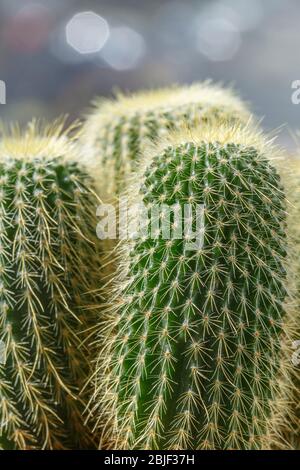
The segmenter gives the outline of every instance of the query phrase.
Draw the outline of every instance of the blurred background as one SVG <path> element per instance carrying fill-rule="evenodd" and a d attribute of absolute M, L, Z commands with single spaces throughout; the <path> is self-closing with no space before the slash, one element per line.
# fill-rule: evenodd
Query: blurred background
<path fill-rule="evenodd" d="M 6 104 L 0 104 L 1 119 L 25 122 L 34 116 L 50 119 L 62 113 L 69 113 L 72 119 L 79 116 L 85 111 L 94 95 L 110 96 L 115 88 L 128 91 L 177 83 L 190 83 L 208 78 L 235 86 L 243 98 L 252 104 L 252 110 L 263 119 L 264 129 L 269 130 L 284 125 L 280 133 L 280 142 L 292 150 L 296 144 L 292 135 L 300 126 L 300 105 L 292 104 L 292 81 L 300 79 L 299 56 L 299 42 L 300 4 L 299 0 L 70 0 L 0 0 L 0 80 L 6 84 Z"/>

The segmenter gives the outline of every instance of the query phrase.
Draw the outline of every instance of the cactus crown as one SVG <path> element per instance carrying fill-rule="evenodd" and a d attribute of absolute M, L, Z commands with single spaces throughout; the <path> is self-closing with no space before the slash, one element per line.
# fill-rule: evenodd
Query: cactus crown
<path fill-rule="evenodd" d="M 102 99 L 96 101 L 96 107 L 103 111 L 103 118 L 108 122 L 116 116 L 123 117 L 130 115 L 142 114 L 150 112 L 160 112 L 160 110 L 171 111 L 189 105 L 199 103 L 206 107 L 215 106 L 219 108 L 232 108 L 244 115 L 247 120 L 249 117 L 249 113 L 246 107 L 236 95 L 233 90 L 225 89 L 221 86 L 213 84 L 208 81 L 187 86 L 174 86 L 167 88 L 157 89 L 153 91 L 149 90 L 142 91 L 132 94 L 123 94 L 119 92 L 116 93 L 116 100 Z"/>
<path fill-rule="evenodd" d="M 175 87 L 147 92 L 140 92 L 130 96 L 118 95 L 115 101 L 107 100 L 96 103 L 94 111 L 88 116 L 83 132 L 82 141 L 87 153 L 91 155 L 97 165 L 101 165 L 105 183 L 99 188 L 101 197 L 110 199 L 117 193 L 121 192 L 124 188 L 127 177 L 136 167 L 142 153 L 148 144 L 146 140 L 160 138 L 170 130 L 177 129 L 185 122 L 191 126 L 196 124 L 203 125 L 204 123 L 218 121 L 220 118 L 246 122 L 249 118 L 249 113 L 244 104 L 230 91 L 204 81 L 204 83 L 183 87 Z"/>
<path fill-rule="evenodd" d="M 263 447 L 269 439 L 268 421 L 280 387 L 277 378 L 280 362 L 280 339 L 285 311 L 283 303 L 286 296 L 284 260 L 286 256 L 284 223 L 285 219 L 285 201 L 278 175 L 266 157 L 268 146 L 251 131 L 221 125 L 217 130 L 202 130 L 196 135 L 186 131 L 173 135 L 159 147 L 144 170 L 143 183 L 139 185 L 138 195 L 149 210 L 157 203 L 182 206 L 187 203 L 195 210 L 197 204 L 204 204 L 204 244 L 194 252 L 187 249 L 188 238 L 165 240 L 160 229 L 155 236 L 141 238 L 125 244 L 120 271 L 125 271 L 125 278 L 112 306 L 115 324 L 110 343 L 99 355 L 106 358 L 106 369 L 99 371 L 96 394 L 105 420 L 110 416 L 113 428 L 112 447 L 151 449 L 229 449 L 250 449 Z"/>
<path fill-rule="evenodd" d="M 66 137 L 61 137 L 62 122 L 52 128 L 40 129 L 38 123 L 32 123 L 23 134 L 17 131 L 3 136 L 0 146 L 0 337 L 5 356 L 0 364 L 0 447 L 17 449 L 40 448 L 56 449 L 73 448 L 91 443 L 89 431 L 83 431 L 82 410 L 84 398 L 79 398 L 78 393 L 87 376 L 89 368 L 87 351 L 80 346 L 84 339 L 83 333 L 92 317 L 92 312 L 79 307 L 84 303 L 93 303 L 94 299 L 85 294 L 91 289 L 89 272 L 95 273 L 94 212 L 96 201 L 92 191 L 93 182 L 76 161 L 73 145 Z"/>

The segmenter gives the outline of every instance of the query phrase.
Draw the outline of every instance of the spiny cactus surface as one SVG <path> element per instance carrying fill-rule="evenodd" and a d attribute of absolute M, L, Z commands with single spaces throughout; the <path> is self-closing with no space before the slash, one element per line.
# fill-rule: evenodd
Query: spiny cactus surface
<path fill-rule="evenodd" d="M 280 365 L 280 340 L 285 312 L 283 302 L 286 296 L 284 260 L 286 256 L 284 223 L 285 217 L 285 199 L 277 173 L 255 141 L 238 129 L 224 133 L 215 130 L 209 135 L 192 136 L 188 133 L 172 139 L 161 147 L 144 173 L 143 183 L 135 195 L 151 210 L 157 204 L 181 207 L 190 203 L 194 215 L 197 205 L 204 204 L 204 244 L 195 250 L 188 248 L 190 237 L 164 239 L 161 228 L 155 235 L 138 238 L 123 247 L 121 271 L 125 271 L 125 278 L 112 307 L 116 321 L 109 345 L 99 355 L 106 358 L 106 369 L 99 368 L 97 401 L 104 421 L 110 418 L 111 448 L 140 449 L 257 449 L 269 447 L 271 414 L 280 400 L 277 376 Z M 192 218 L 194 230 L 197 221 Z"/>
<path fill-rule="evenodd" d="M 99 101 L 87 119 L 83 131 L 82 142 L 86 153 L 90 155 L 96 166 L 100 164 L 103 177 L 100 182 L 99 189 L 101 198 L 112 199 L 115 194 L 123 190 L 128 176 L 137 169 L 140 156 L 148 139 L 154 139 L 161 138 L 167 131 L 177 129 L 184 123 L 190 126 L 197 125 L 202 125 L 208 122 L 217 122 L 223 119 L 246 122 L 249 118 L 249 113 L 245 105 L 230 91 L 206 82 L 184 87 L 173 87 L 166 89 L 136 93 L 131 96 L 118 95 L 115 101 Z"/>
<path fill-rule="evenodd" d="M 293 308 L 289 312 L 288 320 L 290 335 L 285 339 L 286 353 L 286 359 L 290 364 L 291 368 L 284 378 L 285 382 L 289 383 L 290 391 L 290 399 L 285 411 L 284 419 L 282 419 L 278 422 L 279 438 L 279 447 L 283 445 L 288 444 L 291 449 L 300 449 L 300 279 L 300 229 L 299 220 L 300 208 L 299 204 L 300 188 L 300 163 L 299 156 L 295 157 L 287 157 L 283 160 L 279 161 L 278 170 L 284 182 L 289 203 L 289 207 L 287 225 L 289 237 L 289 249 L 292 268 L 288 281 L 292 287 L 294 294 Z"/>
<path fill-rule="evenodd" d="M 78 394 L 89 372 L 88 352 L 82 345 L 93 313 L 82 308 L 85 303 L 92 305 L 93 300 L 87 294 L 92 285 L 90 278 L 91 272 L 95 272 L 95 248 L 93 244 L 95 199 L 90 178 L 73 158 L 72 144 L 67 142 L 67 138 L 60 136 L 61 130 L 60 126 L 39 133 L 37 126 L 30 126 L 23 135 L 4 136 L 0 145 L 0 338 L 1 345 L 0 376 L 0 449 L 65 449 L 92 446 L 92 440 L 88 429 L 84 427 L 82 415 L 85 399 Z"/>

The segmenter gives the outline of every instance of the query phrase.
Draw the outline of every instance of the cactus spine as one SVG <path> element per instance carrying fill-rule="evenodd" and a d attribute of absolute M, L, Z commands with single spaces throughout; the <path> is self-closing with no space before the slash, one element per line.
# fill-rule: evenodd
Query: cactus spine
<path fill-rule="evenodd" d="M 99 367 L 96 396 L 103 421 L 109 419 L 112 427 L 111 447 L 129 449 L 257 449 L 270 447 L 271 419 L 278 403 L 282 404 L 277 376 L 280 368 L 280 340 L 285 314 L 284 301 L 286 297 L 284 260 L 286 256 L 285 217 L 285 197 L 276 171 L 266 157 L 271 151 L 267 145 L 249 130 L 236 127 L 219 126 L 170 136 L 147 160 L 152 162 L 143 171 L 143 182 L 135 193 L 150 211 L 153 205 L 163 203 L 169 206 L 191 204 L 194 211 L 196 204 L 204 204 L 204 245 L 195 251 L 186 250 L 189 239 L 163 239 L 161 229 L 152 237 L 142 237 L 124 245 L 120 273 L 125 272 L 125 277 L 112 305 L 112 313 L 115 323 L 110 342 L 99 355 L 106 358 L 106 368 Z"/>
<path fill-rule="evenodd" d="M 133 170 L 137 170 L 138 160 L 148 139 L 160 138 L 169 130 L 179 128 L 184 122 L 191 126 L 195 124 L 200 126 L 208 122 L 215 123 L 222 119 L 228 119 L 246 122 L 249 118 L 249 112 L 243 103 L 230 91 L 206 82 L 190 86 L 182 87 L 175 87 L 153 91 L 145 91 L 129 96 L 119 94 L 116 101 L 100 101 L 96 103 L 93 111 L 88 117 L 83 130 L 82 141 L 86 153 L 90 154 L 96 165 L 101 165 L 102 183 L 99 188 L 101 198 L 110 200 L 126 187 L 126 180 Z"/>
<path fill-rule="evenodd" d="M 84 332 L 93 317 L 92 309 L 87 311 L 80 307 L 85 303 L 92 306 L 94 301 L 87 293 L 92 287 L 91 281 L 97 260 L 93 243 L 95 201 L 90 178 L 77 163 L 73 147 L 66 136 L 61 136 L 63 123 L 39 131 L 38 124 L 30 125 L 23 135 L 16 131 L 11 135 L 4 135 L 0 145 L 0 339 L 2 347 L 2 355 L 0 363 L 0 449 L 66 449 L 92 446 L 92 440 L 89 432 L 84 426 L 81 414 L 84 407 L 84 397 L 79 397 L 79 392 L 89 371 L 88 351 L 81 345 L 85 336 Z"/>

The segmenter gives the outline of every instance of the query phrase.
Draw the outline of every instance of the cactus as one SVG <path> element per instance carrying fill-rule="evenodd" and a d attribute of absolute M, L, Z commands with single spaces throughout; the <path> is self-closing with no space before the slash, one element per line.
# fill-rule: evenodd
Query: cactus
<path fill-rule="evenodd" d="M 289 385 L 291 391 L 289 404 L 285 409 L 285 414 L 278 419 L 278 448 L 288 445 L 292 449 L 300 450 L 300 363 L 299 359 L 300 341 L 300 270 L 299 266 L 300 248 L 300 236 L 299 215 L 300 211 L 299 202 L 299 193 L 300 171 L 299 157 L 292 158 L 286 157 L 283 161 L 279 160 L 278 170 L 284 183 L 289 203 L 288 217 L 287 224 L 289 236 L 289 243 L 290 259 L 298 261 L 290 264 L 294 267 L 290 273 L 288 283 L 293 291 L 294 297 L 293 308 L 289 310 L 288 321 L 290 335 L 285 339 L 286 361 L 291 364 L 291 369 L 284 379 Z"/>
<path fill-rule="evenodd" d="M 0 360 L 0 449 L 68 449 L 94 446 L 90 431 L 84 426 L 82 411 L 85 407 L 85 396 L 79 396 L 79 392 L 89 372 L 89 355 L 84 343 L 88 328 L 94 316 L 95 298 L 87 292 L 92 289 L 93 272 L 96 280 L 97 260 L 94 243 L 94 216 L 96 200 L 92 190 L 93 184 L 85 169 L 79 166 L 74 147 L 67 137 L 62 135 L 63 121 L 44 128 L 36 123 L 31 123 L 23 133 L 17 130 L 3 134 L 0 146 L 0 201 L 1 207 L 0 236 L 0 341 L 2 354 Z M 85 311 L 84 305 L 91 308 Z"/>
<path fill-rule="evenodd" d="M 245 105 L 236 97 L 232 91 L 206 82 L 190 86 L 175 87 L 153 91 L 143 91 L 130 96 L 118 94 L 115 101 L 108 100 L 96 102 L 94 108 L 87 118 L 84 127 L 81 141 L 85 149 L 83 153 L 90 155 L 97 166 L 101 166 L 102 177 L 100 182 L 99 189 L 102 200 L 111 200 L 126 187 L 126 181 L 132 170 L 136 171 L 139 155 L 143 152 L 147 139 L 161 138 L 168 130 L 178 128 L 182 123 L 202 125 L 204 123 L 218 121 L 222 118 L 232 119 L 234 121 L 247 121 L 250 115 Z"/>
<path fill-rule="evenodd" d="M 281 371 L 281 337 L 287 308 L 286 267 L 285 197 L 278 174 L 268 158 L 274 150 L 262 137 L 247 128 L 223 124 L 217 128 L 206 126 L 198 130 L 172 133 L 149 152 L 140 171 L 141 181 L 130 189 L 133 201 L 141 201 L 150 212 L 157 204 L 180 208 L 182 214 L 185 203 L 192 207 L 192 228 L 196 226 L 195 211 L 197 204 L 204 204 L 203 244 L 193 250 L 189 250 L 190 233 L 181 238 L 163 238 L 161 225 L 155 236 L 143 236 L 123 243 L 116 294 L 110 306 L 113 326 L 109 334 L 104 332 L 110 339 L 100 353 L 96 384 L 94 413 L 99 410 L 99 422 L 109 423 L 103 436 L 112 448 L 137 449 L 259 449 L 272 447 L 273 417 L 284 409 L 288 398 L 279 378 Z"/>

